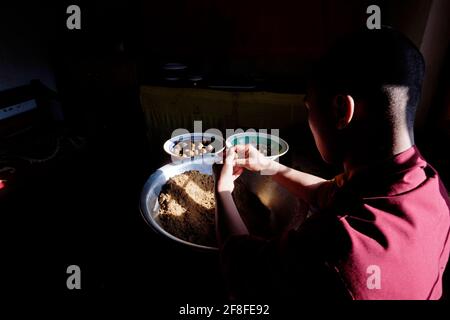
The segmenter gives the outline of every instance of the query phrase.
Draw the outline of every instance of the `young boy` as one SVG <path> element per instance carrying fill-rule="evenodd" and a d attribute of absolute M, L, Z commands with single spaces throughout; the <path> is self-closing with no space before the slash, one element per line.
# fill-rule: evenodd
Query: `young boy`
<path fill-rule="evenodd" d="M 415 111 L 418 104 L 424 75 L 424 60 L 420 52 L 406 37 L 391 29 L 364 31 L 341 42 L 324 57 L 311 82 L 305 101 L 309 114 L 308 121 L 318 148 L 325 162 L 343 165 L 344 173 L 329 181 L 295 170 L 265 158 L 251 146 L 240 146 L 229 149 L 222 169 L 217 174 L 216 190 L 218 235 L 224 271 L 229 284 L 230 296 L 237 299 L 253 298 L 332 299 L 439 299 L 442 294 L 442 276 L 447 263 L 450 247 L 450 215 L 448 194 L 437 173 L 423 158 L 414 143 L 413 127 Z M 233 182 L 245 169 L 253 171 L 271 170 L 275 181 L 308 203 L 316 213 L 309 218 L 296 230 L 291 230 L 278 239 L 261 239 L 250 235 L 232 199 Z"/>

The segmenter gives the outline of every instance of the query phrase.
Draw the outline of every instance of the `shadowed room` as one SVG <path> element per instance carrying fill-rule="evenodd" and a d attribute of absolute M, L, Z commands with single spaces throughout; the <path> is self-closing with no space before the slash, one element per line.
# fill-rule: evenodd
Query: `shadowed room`
<path fill-rule="evenodd" d="M 426 159 L 438 172 L 446 188 L 450 188 L 448 145 L 450 134 L 450 97 L 449 4 L 447 0 L 391 1 L 286 1 L 183 0 L 149 1 L 60 1 L 56 4 L 19 1 L 0 4 L 0 211 L 4 220 L 0 225 L 6 236 L 5 276 L 14 291 L 25 293 L 45 289 L 65 296 L 118 294 L 143 292 L 145 296 L 176 304 L 190 301 L 219 302 L 228 299 L 217 250 L 193 250 L 155 232 L 142 210 L 143 191 L 150 176 L 172 161 L 162 147 L 178 127 L 194 133 L 194 121 L 201 121 L 203 132 L 214 127 L 225 134 L 227 129 L 278 129 L 280 137 L 289 144 L 289 149 L 279 160 L 281 164 L 331 180 L 344 168 L 323 162 L 309 127 L 305 99 L 309 76 L 318 60 L 336 40 L 366 26 L 368 5 L 377 4 L 382 10 L 381 22 L 402 31 L 420 50 L 426 61 L 426 73 L 414 129 L 417 145 Z M 305 211 L 301 204 L 264 180 L 249 180 L 236 188 L 249 188 L 261 197 L 257 201 L 241 195 L 240 202 L 253 203 L 249 210 L 261 211 L 260 206 L 278 210 Z M 204 181 L 194 177 L 183 186 L 173 185 L 181 207 L 210 212 L 195 197 L 208 190 Z M 67 267 L 75 263 L 82 271 L 82 290 L 66 290 Z M 68 5 L 78 5 L 81 11 L 81 28 L 71 30 L 66 27 Z M 447 271 L 442 299 L 448 299 L 450 285 Z M 260 225 L 250 217 L 259 233 L 266 234 L 269 227 Z M 288 223 L 281 218 L 274 224 L 280 229 Z M 186 193 L 186 186 L 193 183 L 191 193 Z"/>

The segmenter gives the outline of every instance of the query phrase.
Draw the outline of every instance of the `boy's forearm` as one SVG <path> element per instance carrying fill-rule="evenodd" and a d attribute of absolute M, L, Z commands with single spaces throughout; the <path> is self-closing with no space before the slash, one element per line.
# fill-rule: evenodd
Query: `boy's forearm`
<path fill-rule="evenodd" d="M 275 181 L 281 185 L 289 191 L 307 203 L 315 205 L 316 203 L 316 191 L 326 180 L 322 178 L 303 172 L 290 168 L 272 160 L 271 166 L 271 170 L 276 173 L 272 177 Z"/>
<path fill-rule="evenodd" d="M 249 233 L 247 228 L 239 213 L 237 208 L 234 202 L 231 192 L 216 192 L 216 218 L 217 232 L 219 243 L 219 245 L 223 245 L 227 238 L 231 236 L 242 235 L 248 235 Z"/>

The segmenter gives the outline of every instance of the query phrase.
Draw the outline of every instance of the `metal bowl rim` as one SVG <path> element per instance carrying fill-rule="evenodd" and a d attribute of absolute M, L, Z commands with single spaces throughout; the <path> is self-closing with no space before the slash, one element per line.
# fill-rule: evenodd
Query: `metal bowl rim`
<path fill-rule="evenodd" d="M 157 174 L 161 174 L 160 171 L 164 171 L 164 169 L 174 165 L 175 164 L 168 164 L 160 168 L 149 177 L 143 187 L 141 194 L 140 204 L 140 208 L 141 214 L 146 222 L 156 233 L 180 244 L 183 244 L 189 247 L 205 251 L 218 251 L 218 247 L 213 247 L 201 245 L 189 242 L 185 240 L 179 238 L 173 235 L 168 232 L 161 226 L 156 222 L 155 217 L 152 216 L 150 210 L 147 205 L 148 201 L 149 194 L 153 183 L 153 181 Z M 200 159 L 189 162 L 196 163 L 201 163 L 204 159 Z"/>

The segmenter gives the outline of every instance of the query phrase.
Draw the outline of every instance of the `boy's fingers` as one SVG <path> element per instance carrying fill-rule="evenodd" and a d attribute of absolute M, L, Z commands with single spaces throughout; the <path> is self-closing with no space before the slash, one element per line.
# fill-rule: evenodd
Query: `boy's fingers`
<path fill-rule="evenodd" d="M 248 157 L 250 153 L 250 151 L 252 146 L 248 144 L 244 145 L 237 145 L 236 148 L 236 152 L 239 156 L 240 157 Z"/>
<path fill-rule="evenodd" d="M 245 159 L 237 159 L 234 161 L 235 165 L 242 167 L 248 166 L 250 164 L 250 160 L 247 158 Z"/>
<path fill-rule="evenodd" d="M 225 152 L 225 157 L 224 164 L 232 167 L 234 163 L 235 148 L 234 147 L 229 149 Z"/>
<path fill-rule="evenodd" d="M 237 145 L 234 147 L 237 153 L 238 152 L 244 152 L 248 151 L 249 147 L 249 145 L 247 144 L 245 145 Z"/>
<path fill-rule="evenodd" d="M 233 170 L 233 175 L 235 179 L 237 178 L 243 173 L 244 169 L 243 167 L 235 167 Z"/>
<path fill-rule="evenodd" d="M 235 158 L 248 158 L 249 154 L 249 146 L 247 145 L 239 145 L 237 146 L 236 147 L 236 153 L 237 157 Z"/>

